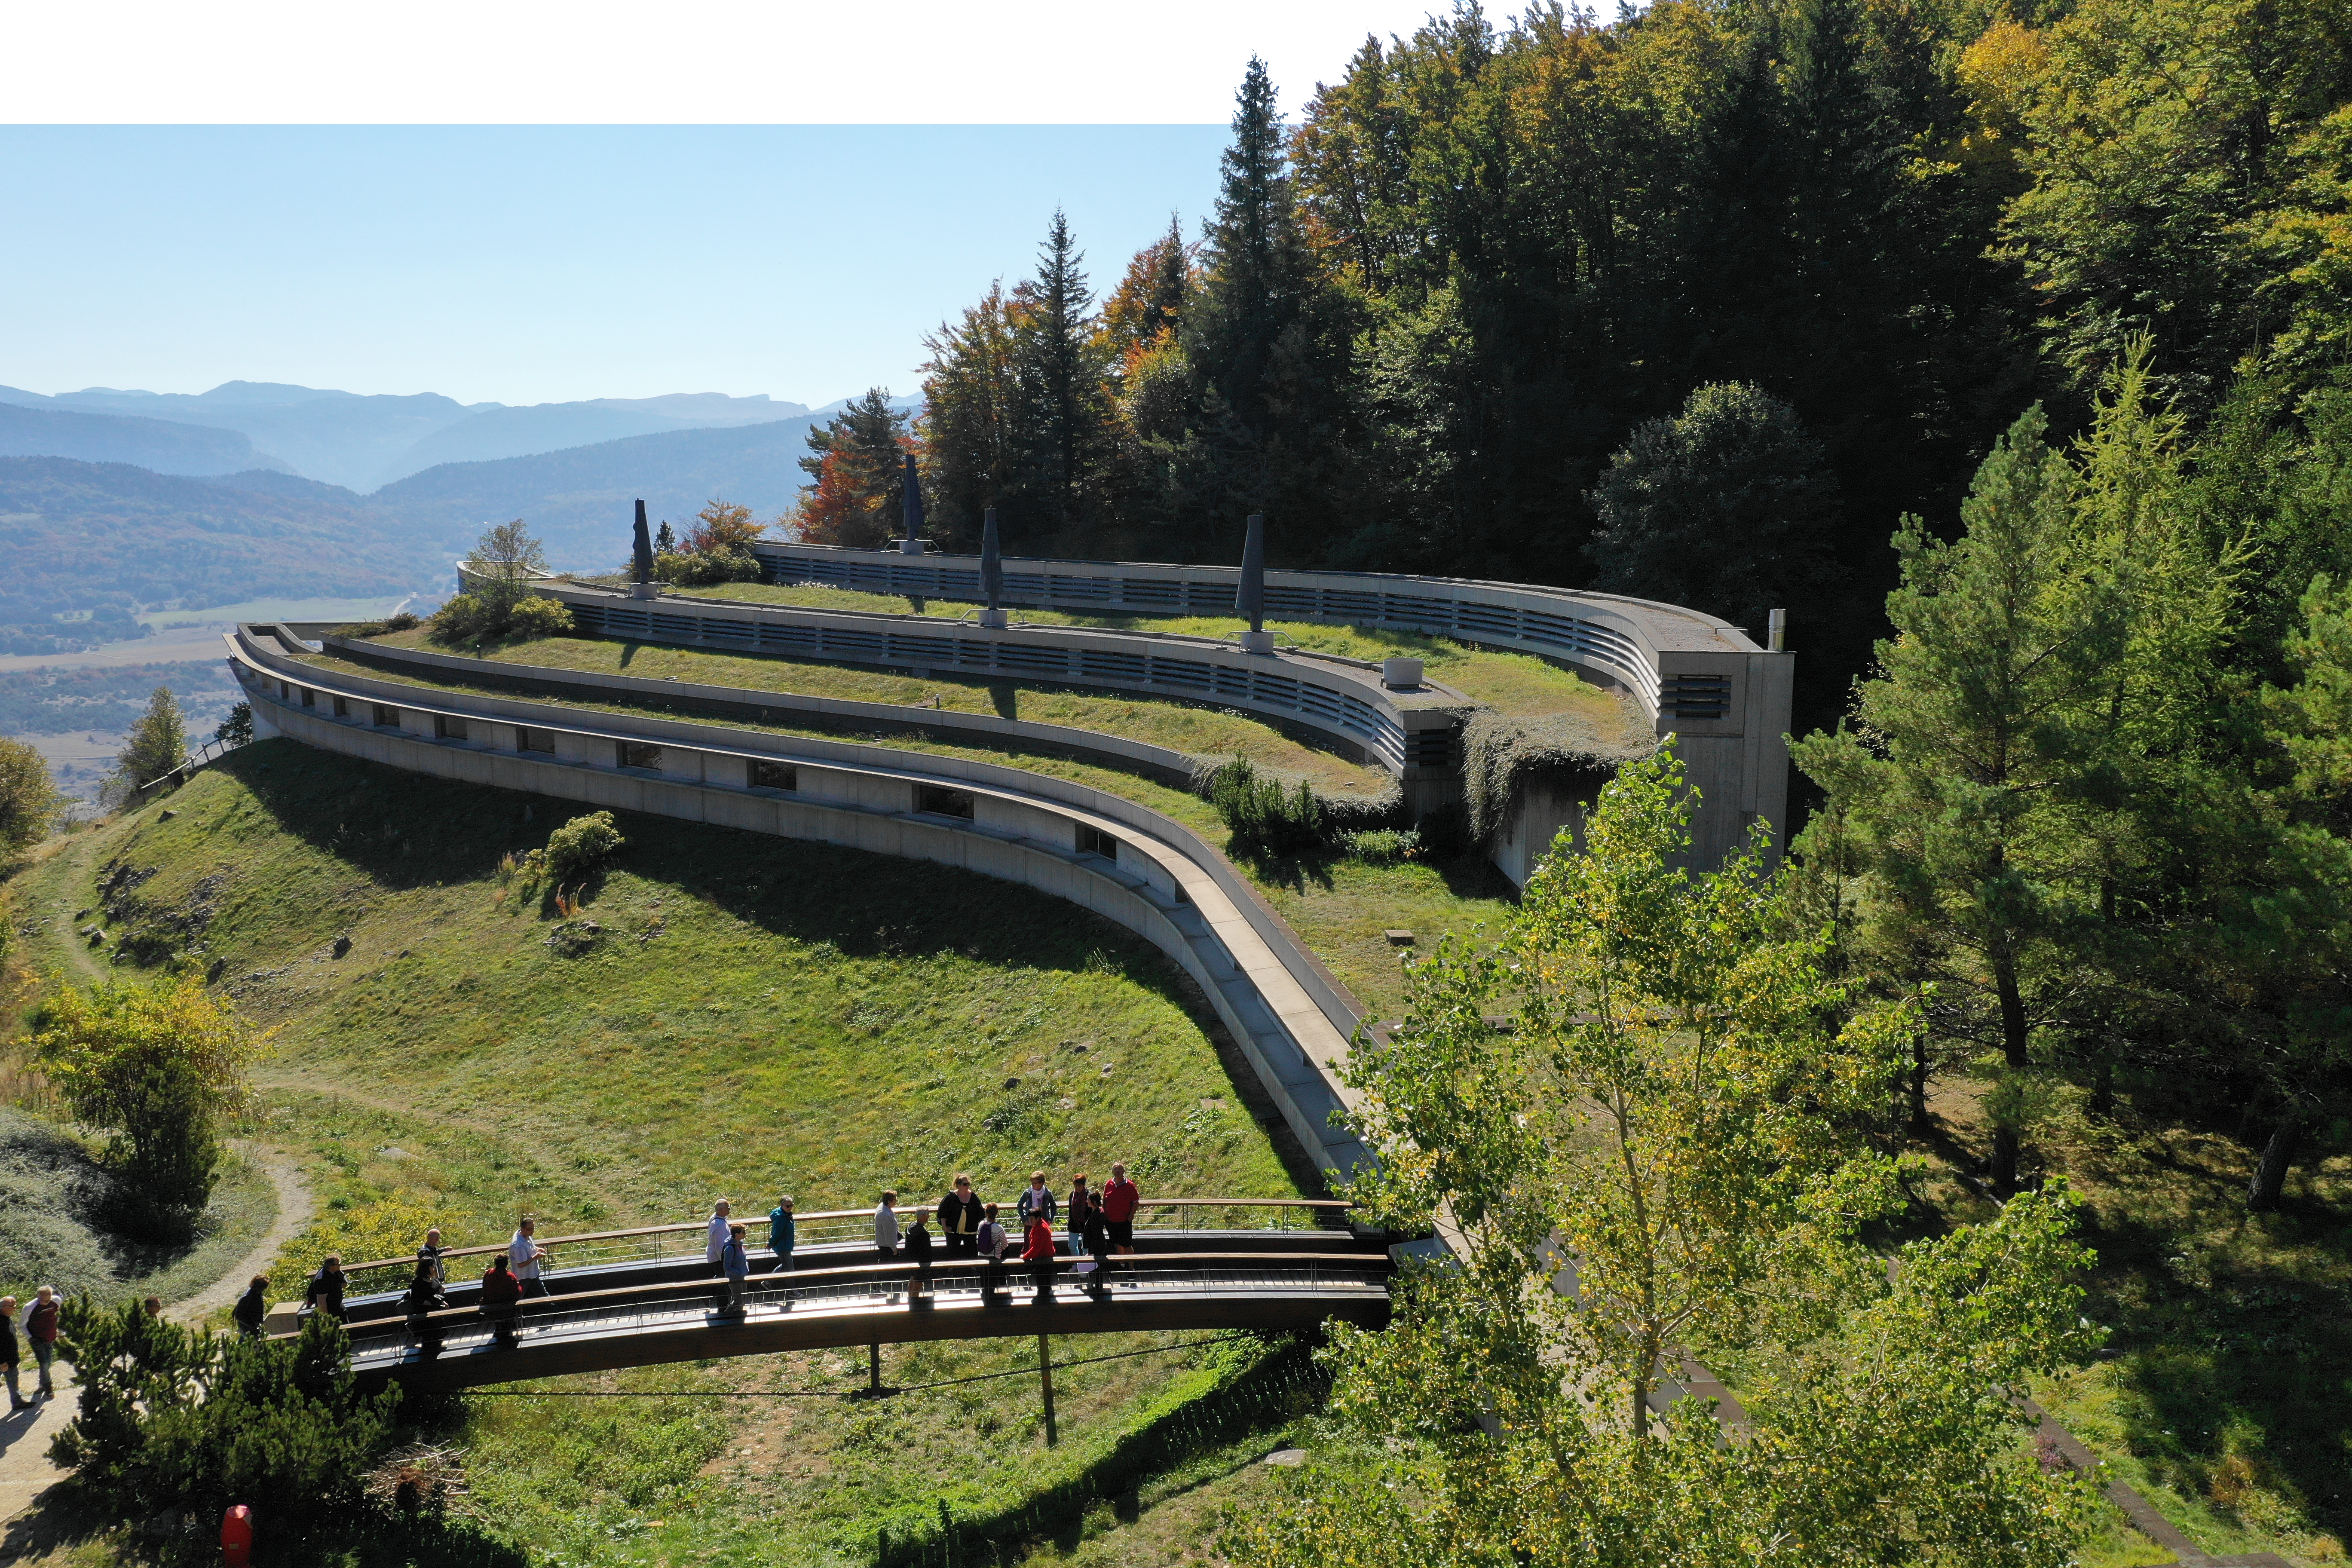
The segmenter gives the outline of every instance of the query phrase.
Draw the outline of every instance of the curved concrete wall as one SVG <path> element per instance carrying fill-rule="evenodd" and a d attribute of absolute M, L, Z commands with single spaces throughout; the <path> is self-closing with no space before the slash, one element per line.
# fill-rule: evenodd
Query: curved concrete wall
<path fill-rule="evenodd" d="M 1401 692 L 1384 687 L 1378 667 L 1356 660 L 1292 653 L 1250 656 L 1228 642 L 1139 632 L 1024 626 L 1000 630 L 929 616 L 813 609 L 665 594 L 653 601 L 569 583 L 542 581 L 534 589 L 570 605 L 583 628 L 599 635 L 957 674 L 1095 687 L 1214 703 L 1316 731 L 1411 784 L 1454 780 L 1456 758 L 1455 736 L 1469 699 L 1434 683 Z"/>
<path fill-rule="evenodd" d="M 954 711 L 823 698 L 766 689 L 725 687 L 522 665 L 393 647 L 335 634 L 331 626 L 293 626 L 296 636 L 315 631 L 320 645 L 358 663 L 395 673 L 410 671 L 424 679 L 460 680 L 520 690 L 576 694 L 584 700 L 638 700 L 699 707 L 723 717 L 783 718 L 918 732 L 989 743 L 1014 742 L 1041 750 L 1066 752 L 1149 775 L 1180 788 L 1192 788 L 1205 762 L 1187 752 L 1072 727 Z"/>
<path fill-rule="evenodd" d="M 1629 692 L 1644 706 L 1661 740 L 1671 734 L 1702 803 L 1693 823 L 1693 861 L 1711 865 L 1742 843 L 1756 819 L 1784 826 L 1789 765 L 1786 740 L 1793 693 L 1793 656 L 1762 649 L 1742 628 L 1684 607 L 1609 595 L 1467 579 L 1383 574 L 1268 570 L 1265 578 L 1268 617 L 1372 626 L 1445 636 L 1463 642 L 1536 654 Z M 1007 604 L 1080 612 L 1154 615 L 1234 614 L 1237 567 L 1008 558 L 1003 563 Z M 763 542 L 751 546 L 774 583 L 810 582 L 858 590 L 980 603 L 977 558 Z M 1546 846 L 1564 821 L 1528 819 L 1517 826 L 1520 842 Z M 1496 858 L 1507 871 L 1516 861 L 1506 852 Z"/>
<path fill-rule="evenodd" d="M 484 695 L 437 691 L 320 668 L 292 657 L 265 630 L 242 626 L 229 639 L 231 668 L 253 705 L 257 736 L 278 736 L 419 773 L 956 866 L 1038 889 L 1095 910 L 1149 939 L 1199 984 L 1304 1147 L 1326 1167 L 1350 1173 L 1370 1157 L 1359 1142 L 1329 1126 L 1329 1113 L 1351 1100 L 1329 1065 L 1343 1059 L 1362 1011 L 1214 849 L 1174 821 L 1103 791 L 993 764 L 682 721 L 593 712 Z"/>

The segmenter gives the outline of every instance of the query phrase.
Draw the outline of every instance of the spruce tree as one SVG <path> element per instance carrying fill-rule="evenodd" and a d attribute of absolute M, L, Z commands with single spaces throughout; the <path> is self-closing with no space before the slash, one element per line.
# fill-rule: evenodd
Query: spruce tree
<path fill-rule="evenodd" d="M 1276 92 L 1265 62 L 1254 56 L 1237 97 L 1233 142 L 1222 158 L 1222 185 L 1209 235 L 1209 281 L 1200 314 L 1201 327 L 1187 347 L 1239 422 L 1252 430 L 1260 430 L 1266 419 L 1266 384 L 1278 340 L 1297 317 L 1310 272 L 1310 260 L 1295 200 Z"/>
<path fill-rule="evenodd" d="M 1016 375 L 1023 404 L 1018 437 L 1028 501 L 1006 520 L 1023 533 L 1066 530 L 1079 522 L 1103 452 L 1108 410 L 1102 384 L 1092 298 L 1078 250 L 1063 211 L 1055 209 L 1040 257 L 1036 278 L 1019 290 L 1014 338 Z"/>

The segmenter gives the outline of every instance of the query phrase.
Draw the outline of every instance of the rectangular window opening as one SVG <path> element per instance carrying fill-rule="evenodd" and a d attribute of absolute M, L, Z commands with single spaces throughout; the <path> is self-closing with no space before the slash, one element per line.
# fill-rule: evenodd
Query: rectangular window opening
<path fill-rule="evenodd" d="M 373 723 L 377 727 L 397 728 L 400 722 L 399 710 L 395 708 L 376 703 L 373 710 Z"/>
<path fill-rule="evenodd" d="M 796 767 L 792 763 L 754 759 L 750 765 L 750 783 L 752 787 L 787 791 L 797 791 Z"/>
<path fill-rule="evenodd" d="M 662 748 L 656 745 L 625 741 L 617 743 L 619 766 L 649 771 L 660 771 L 662 763 Z"/>
<path fill-rule="evenodd" d="M 306 708 L 315 707 L 316 703 L 317 693 L 311 689 L 305 688 L 299 689 L 300 701 L 302 706 Z"/>
<path fill-rule="evenodd" d="M 344 697 L 339 695 L 332 698 L 332 714 L 338 718 L 350 718 L 349 704 Z"/>
<path fill-rule="evenodd" d="M 1076 846 L 1078 854 L 1097 856 L 1115 861 L 1118 858 L 1118 841 L 1112 835 L 1085 824 L 1079 824 L 1076 829 Z"/>
<path fill-rule="evenodd" d="M 918 785 L 915 810 L 919 813 L 970 820 L 974 817 L 974 797 L 971 792 L 936 785 Z"/>
<path fill-rule="evenodd" d="M 517 748 L 519 752 L 553 753 L 555 745 L 553 731 L 518 726 L 517 731 Z"/>
<path fill-rule="evenodd" d="M 468 740 L 468 728 L 467 720 L 443 715 L 435 715 L 435 731 L 437 739 L 462 741 Z"/>

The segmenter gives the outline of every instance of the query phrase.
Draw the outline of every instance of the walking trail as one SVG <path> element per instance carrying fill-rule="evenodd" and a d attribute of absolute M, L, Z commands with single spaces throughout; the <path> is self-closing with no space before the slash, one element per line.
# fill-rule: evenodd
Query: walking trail
<path fill-rule="evenodd" d="M 58 1395 L 29 1412 L 0 1415 L 0 1524 L 33 1509 L 43 1494 L 65 1475 L 46 1458 L 51 1438 L 74 1417 L 77 1404 L 70 1369 L 60 1360 L 54 1368 Z M 259 1163 L 270 1178 L 276 1195 L 276 1215 L 266 1235 L 215 1283 L 166 1309 L 167 1318 L 193 1324 L 234 1301 L 255 1274 L 265 1271 L 280 1247 L 308 1224 L 313 1209 L 310 1193 L 293 1160 L 280 1151 L 239 1143 L 237 1152 Z M 27 1351 L 22 1382 L 29 1395 L 37 1376 Z M 0 1549 L 0 1561 L 6 1561 L 13 1540 Z"/>

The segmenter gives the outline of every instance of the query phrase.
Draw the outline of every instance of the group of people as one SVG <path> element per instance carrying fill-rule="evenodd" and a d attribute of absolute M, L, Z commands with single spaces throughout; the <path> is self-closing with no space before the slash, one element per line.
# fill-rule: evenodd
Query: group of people
<path fill-rule="evenodd" d="M 1050 1296 L 1058 1261 L 1055 1227 L 1066 1206 L 1037 1170 L 1015 1204 L 1013 1227 L 1001 1222 L 999 1205 L 981 1201 L 968 1174 L 958 1173 L 934 1211 L 916 1210 L 910 1226 L 901 1226 L 896 1190 L 885 1190 L 874 1213 L 875 1247 L 882 1262 L 912 1261 L 917 1270 L 908 1289 L 909 1304 L 929 1300 L 934 1258 L 982 1260 L 982 1300 L 994 1305 L 1015 1262 L 1027 1265 L 1040 1294 Z M 1075 1176 L 1066 1201 L 1066 1229 L 1075 1268 L 1097 1296 L 1107 1289 L 1111 1259 L 1134 1252 L 1134 1224 L 1141 1195 L 1123 1163 L 1113 1163 L 1110 1181 L 1097 1191 L 1083 1173 Z M 551 1295 L 545 1278 L 552 1255 L 536 1238 L 536 1220 L 525 1215 L 506 1246 L 491 1255 L 480 1280 L 478 1310 L 500 1346 L 512 1346 L 523 1298 Z M 734 1218 L 730 1199 L 716 1202 L 708 1225 L 706 1261 L 726 1283 L 725 1314 L 743 1313 L 753 1265 L 748 1225 Z M 415 1253 L 412 1279 L 403 1298 L 404 1313 L 429 1342 L 436 1340 L 430 1314 L 447 1309 L 447 1255 L 439 1228 L 432 1228 Z M 301 1311 L 342 1318 L 347 1281 L 341 1257 L 330 1254 L 306 1285 Z M 798 1238 L 794 1200 L 786 1195 L 769 1212 L 766 1246 L 770 1271 L 791 1271 Z M 241 1331 L 258 1336 L 267 1320 L 268 1277 L 256 1276 L 232 1312 Z M 0 1331 L 12 1398 L 16 1388 L 16 1335 L 12 1325 Z M 49 1342 L 54 1342 L 55 1305 L 46 1287 Z M 47 1354 L 41 1353 L 42 1393 L 48 1393 Z M 15 1306 L 9 1298 L 0 1303 L 0 1320 Z M 937 1219 L 936 1241 L 926 1220 Z"/>
<path fill-rule="evenodd" d="M 52 1370 L 61 1315 L 61 1301 L 53 1286 L 41 1285 L 19 1325 L 17 1298 L 0 1295 L 0 1366 L 8 1392 L 10 1415 L 32 1409 L 39 1401 L 55 1397 Z M 33 1399 L 24 1398 L 20 1389 L 20 1364 L 26 1342 L 37 1367 L 37 1386 Z"/>
<path fill-rule="evenodd" d="M 1063 1209 L 1042 1170 L 1034 1172 L 1014 1205 L 1017 1234 L 1001 1222 L 999 1205 L 981 1201 L 968 1174 L 958 1173 L 935 1210 L 947 1259 L 977 1258 L 986 1265 L 982 1277 L 982 1301 L 992 1304 L 1000 1299 L 1013 1257 L 1028 1266 L 1040 1295 L 1049 1295 L 1059 1263 L 1054 1226 Z M 1067 1231 L 1075 1269 L 1097 1296 L 1108 1289 L 1111 1259 L 1134 1253 L 1134 1220 L 1141 1198 L 1123 1163 L 1113 1163 L 1109 1184 L 1095 1190 L 1085 1173 L 1075 1174 L 1067 1201 Z M 876 1249 L 882 1262 L 912 1261 L 917 1271 L 909 1286 L 909 1303 L 929 1300 L 936 1245 L 919 1209 L 902 1234 L 894 1190 L 884 1191 L 874 1215 Z"/>

